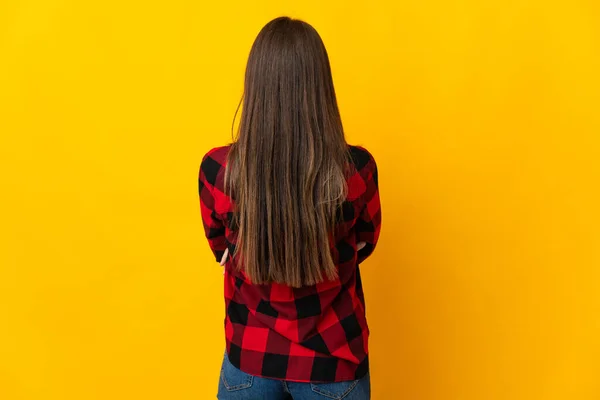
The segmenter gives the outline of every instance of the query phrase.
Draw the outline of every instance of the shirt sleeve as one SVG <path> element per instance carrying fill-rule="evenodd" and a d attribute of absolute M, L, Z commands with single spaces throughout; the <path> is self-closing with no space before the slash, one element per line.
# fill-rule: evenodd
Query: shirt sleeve
<path fill-rule="evenodd" d="M 211 158 L 209 153 L 203 158 L 200 169 L 198 182 L 201 213 L 205 234 L 211 249 L 217 262 L 220 262 L 226 248 L 227 248 L 224 223 L 219 217 L 215 210 L 215 198 L 213 194 L 214 186 L 221 165 Z"/>
<path fill-rule="evenodd" d="M 360 172 L 361 177 L 364 179 L 366 187 L 361 203 L 362 207 L 356 223 L 357 242 L 366 242 L 365 247 L 358 251 L 358 263 L 362 263 L 366 259 L 372 254 L 377 244 L 379 237 L 381 225 L 381 209 L 378 185 L 378 172 L 376 163 L 372 155 L 366 166 Z"/>

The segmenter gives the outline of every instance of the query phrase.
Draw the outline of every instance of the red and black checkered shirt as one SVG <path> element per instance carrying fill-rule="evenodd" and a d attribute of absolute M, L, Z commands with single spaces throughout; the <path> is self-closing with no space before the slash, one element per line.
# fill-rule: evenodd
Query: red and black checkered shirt
<path fill-rule="evenodd" d="M 226 311 L 225 326 L 227 353 L 232 365 L 251 375 L 301 382 L 334 382 L 361 379 L 368 371 L 368 328 L 365 313 L 365 303 L 358 265 L 372 253 L 379 237 L 381 216 L 376 162 L 365 148 L 350 146 L 351 161 L 347 200 L 342 205 L 331 245 L 333 259 L 339 271 L 339 279 L 296 289 L 282 284 L 254 285 L 242 271 L 237 271 L 232 265 L 238 257 L 229 260 L 225 269 L 224 287 Z M 232 228 L 233 202 L 224 192 L 224 173 L 229 146 L 210 150 L 203 159 L 199 173 L 199 188 L 201 211 L 206 236 L 217 261 L 220 261 L 226 248 L 233 255 L 236 233 Z M 357 252 L 358 242 L 365 242 L 366 246 Z"/>

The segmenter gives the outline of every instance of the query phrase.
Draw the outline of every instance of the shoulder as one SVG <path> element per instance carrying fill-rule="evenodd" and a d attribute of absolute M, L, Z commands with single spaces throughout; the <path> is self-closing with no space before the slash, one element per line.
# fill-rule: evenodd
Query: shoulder
<path fill-rule="evenodd" d="M 375 159 L 371 153 L 365 148 L 361 146 L 349 146 L 349 153 L 351 161 L 354 166 L 358 172 L 364 171 L 365 172 L 372 172 L 377 169 Z"/>
<path fill-rule="evenodd" d="M 352 164 L 352 171 L 348 181 L 348 200 L 357 200 L 370 191 L 377 190 L 378 182 L 378 175 L 376 162 L 374 157 L 366 148 L 359 146 L 349 146 L 349 153 L 350 161 Z"/>
<path fill-rule="evenodd" d="M 226 145 L 228 146 L 215 147 L 210 150 L 203 156 L 202 161 L 203 162 L 207 160 L 207 159 L 211 159 L 220 163 L 220 164 L 224 164 L 226 162 L 227 156 L 231 147 L 231 145 Z"/>
<path fill-rule="evenodd" d="M 214 186 L 220 172 L 224 169 L 229 151 L 231 146 L 227 146 L 217 147 L 210 150 L 203 156 L 199 172 L 200 178 L 204 177 L 210 184 Z"/>

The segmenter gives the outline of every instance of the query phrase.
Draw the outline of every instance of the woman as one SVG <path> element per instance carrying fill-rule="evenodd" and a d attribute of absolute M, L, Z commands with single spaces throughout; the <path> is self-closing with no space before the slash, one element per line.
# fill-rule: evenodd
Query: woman
<path fill-rule="evenodd" d="M 376 162 L 366 149 L 346 145 L 326 50 L 317 32 L 308 23 L 283 17 L 269 22 L 261 31 L 253 44 L 247 64 L 241 120 L 237 140 L 232 145 L 213 149 L 203 159 L 199 175 L 201 210 L 206 236 L 217 260 L 225 266 L 225 327 L 227 350 L 223 362 L 218 393 L 218 399 L 332 399 L 361 400 L 370 398 L 368 351 L 368 334 L 363 293 L 358 265 L 373 252 L 379 236 L 381 215 L 378 191 Z"/>

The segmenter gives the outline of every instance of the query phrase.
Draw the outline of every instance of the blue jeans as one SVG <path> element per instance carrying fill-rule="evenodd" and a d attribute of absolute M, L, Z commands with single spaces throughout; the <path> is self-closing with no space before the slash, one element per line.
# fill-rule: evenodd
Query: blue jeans
<path fill-rule="evenodd" d="M 370 378 L 369 374 L 359 380 L 330 383 L 302 383 L 263 378 L 244 373 L 231 364 L 226 355 L 223 361 L 219 383 L 217 398 L 221 400 L 283 400 L 287 399 L 302 400 L 370 400 Z"/>

